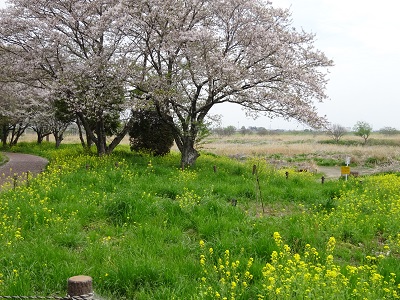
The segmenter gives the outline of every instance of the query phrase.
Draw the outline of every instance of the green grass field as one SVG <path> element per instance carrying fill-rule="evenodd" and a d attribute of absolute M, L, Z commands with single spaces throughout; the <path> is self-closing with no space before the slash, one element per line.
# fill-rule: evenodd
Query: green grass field
<path fill-rule="evenodd" d="M 225 157 L 203 153 L 193 168 L 179 169 L 179 156 L 176 152 L 161 158 L 130 152 L 127 146 L 120 146 L 113 155 L 101 158 L 83 153 L 79 145 L 67 144 L 55 151 L 53 144 L 46 143 L 40 146 L 30 143 L 22 143 L 14 150 L 46 156 L 50 161 L 47 171 L 14 190 L 10 189 L 0 193 L 0 295 L 64 295 L 66 291 L 66 279 L 79 273 L 93 277 L 95 293 L 106 299 L 399 299 L 400 253 L 400 177 L 396 174 L 380 175 L 344 180 L 330 180 L 321 185 L 320 174 L 297 172 L 293 169 L 274 169 L 261 158 L 248 159 L 242 162 Z"/>

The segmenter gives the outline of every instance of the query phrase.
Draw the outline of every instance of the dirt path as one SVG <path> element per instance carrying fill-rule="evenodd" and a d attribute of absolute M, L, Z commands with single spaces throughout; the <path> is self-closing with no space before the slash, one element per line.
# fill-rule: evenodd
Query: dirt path
<path fill-rule="evenodd" d="M 373 168 L 359 167 L 351 167 L 351 172 L 356 174 L 357 172 L 358 176 L 369 175 L 380 173 L 389 172 L 400 172 L 400 165 L 398 164 L 391 164 L 393 165 L 383 166 L 378 166 Z M 338 166 L 334 167 L 330 167 L 318 166 L 317 168 L 318 172 L 323 173 L 326 178 L 339 178 L 341 175 L 341 167 Z"/>
<path fill-rule="evenodd" d="M 8 157 L 8 162 L 0 167 L 0 188 L 8 184 L 12 184 L 14 176 L 17 176 L 22 179 L 26 179 L 27 173 L 29 171 L 29 176 L 33 176 L 43 171 L 48 163 L 48 160 L 44 158 L 38 156 L 26 154 L 16 153 L 1 153 L 7 157 Z"/>

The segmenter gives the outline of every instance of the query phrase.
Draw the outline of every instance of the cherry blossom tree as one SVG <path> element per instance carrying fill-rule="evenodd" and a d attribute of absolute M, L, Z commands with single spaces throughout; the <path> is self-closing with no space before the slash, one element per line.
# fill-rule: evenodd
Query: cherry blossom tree
<path fill-rule="evenodd" d="M 29 92 L 21 84 L 0 83 L 0 127 L 2 145 L 11 147 L 16 145 L 19 139 L 29 125 L 31 114 L 31 99 L 25 97 Z"/>
<path fill-rule="evenodd" d="M 327 131 L 329 135 L 333 138 L 336 143 L 339 143 L 340 139 L 347 133 L 347 129 L 343 126 L 339 124 L 329 124 L 327 127 Z"/>
<path fill-rule="evenodd" d="M 251 0 L 125 0 L 124 4 L 131 17 L 127 31 L 137 51 L 136 67 L 138 98 L 152 102 L 161 116 L 172 116 L 174 121 L 165 120 L 173 129 L 176 143 L 182 155 L 182 164 L 193 164 L 199 155 L 195 147 L 196 138 L 205 119 L 214 105 L 229 102 L 238 104 L 244 107 L 249 115 L 255 117 L 261 114 L 291 118 L 315 127 L 320 127 L 325 123 L 325 119 L 317 114 L 314 102 L 326 99 L 325 91 L 327 68 L 333 65 L 332 61 L 313 46 L 315 35 L 297 30 L 291 26 L 290 11 L 272 7 L 270 2 Z"/>
<path fill-rule="evenodd" d="M 314 103 L 326 99 L 325 91 L 327 68 L 333 64 L 323 53 L 314 48 L 314 35 L 291 27 L 291 16 L 288 10 L 274 8 L 270 2 L 261 0 L 19 0 L 10 0 L 12 6 L 0 15 L 0 50 L 5 49 L 16 62 L 13 66 L 18 81 L 48 89 L 54 94 L 58 93 L 71 111 L 75 113 L 100 155 L 111 152 L 127 132 L 129 119 L 115 127 L 107 127 L 132 109 L 139 110 L 153 107 L 173 131 L 175 141 L 182 155 L 182 163 L 186 165 L 194 164 L 199 154 L 195 146 L 213 106 L 228 102 L 243 106 L 249 115 L 255 117 L 261 114 L 295 119 L 314 127 L 322 126 L 326 120 L 317 114 Z M 108 145 L 106 138 L 110 135 L 115 137 Z"/>
<path fill-rule="evenodd" d="M 50 95 L 40 94 L 41 97 L 36 100 L 32 106 L 33 113 L 29 123 L 31 128 L 37 133 L 37 142 L 41 143 L 45 137 L 47 137 L 52 134 L 54 137 L 56 145 L 55 145 L 57 149 L 64 138 L 64 134 L 68 127 L 68 126 L 72 124 L 75 119 L 75 115 L 70 112 L 63 111 L 64 102 L 60 101 L 56 95 L 56 99 Z"/>
<path fill-rule="evenodd" d="M 60 0 L 56 1 L 38 0 L 12 0 L 7 10 L 3 11 L 0 20 L 1 24 L 0 37 L 2 41 L 2 48 L 11 53 L 18 62 L 15 66 L 19 70 L 29 70 L 29 73 L 23 72 L 19 80 L 27 84 L 47 89 L 52 94 L 57 94 L 67 103 L 69 110 L 75 113 L 96 147 L 99 155 L 110 153 L 126 134 L 128 130 L 127 122 L 123 122 L 118 117 L 129 108 L 127 104 L 126 80 L 127 48 L 124 42 L 124 35 L 117 15 L 121 14 L 119 1 L 114 0 Z M 110 118 L 119 121 L 119 127 L 111 132 L 106 126 Z M 112 133 L 113 139 L 108 145 L 107 141 L 107 133 Z"/>

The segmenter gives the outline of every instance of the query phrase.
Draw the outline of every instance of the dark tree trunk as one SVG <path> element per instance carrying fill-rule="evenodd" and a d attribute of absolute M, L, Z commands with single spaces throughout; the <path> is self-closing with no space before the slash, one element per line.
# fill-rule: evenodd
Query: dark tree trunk
<path fill-rule="evenodd" d="M 60 136 L 55 137 L 56 146 L 54 147 L 59 148 L 63 139 L 63 136 L 62 135 Z"/>
<path fill-rule="evenodd" d="M 27 125 L 23 126 L 22 124 L 17 124 L 12 126 L 11 134 L 11 138 L 9 144 L 10 147 L 15 146 L 27 127 L 28 127 Z"/>
<path fill-rule="evenodd" d="M 41 144 L 43 141 L 44 136 L 39 132 L 37 132 L 37 144 Z"/>
<path fill-rule="evenodd" d="M 82 147 L 85 148 L 86 146 L 86 145 L 85 141 L 83 137 L 83 133 L 80 120 L 79 121 L 79 116 L 76 120 L 77 128 L 78 126 L 79 137 Z"/>
<path fill-rule="evenodd" d="M 44 139 L 45 137 L 47 142 L 48 140 L 49 142 L 49 136 L 51 133 L 51 131 L 45 126 L 39 125 L 30 126 L 32 127 L 30 128 L 33 129 L 37 135 L 37 144 L 41 145 Z"/>
<path fill-rule="evenodd" d="M 198 132 L 198 127 L 196 122 L 189 122 L 183 117 L 179 114 L 179 119 L 181 123 L 181 126 L 176 125 L 172 118 L 164 116 L 159 106 L 156 105 L 156 109 L 160 117 L 171 127 L 175 142 L 181 154 L 181 165 L 182 167 L 194 165 L 197 159 L 200 155 L 198 151 L 195 148 L 196 139 Z M 195 121 L 195 115 L 191 118 Z M 199 119 L 200 123 L 203 119 Z"/>
<path fill-rule="evenodd" d="M 54 146 L 57 148 L 59 148 L 63 139 L 63 132 L 54 132 L 53 135 L 54 136 L 56 145 Z"/>
<path fill-rule="evenodd" d="M 52 132 L 55 139 L 56 146 L 54 147 L 58 148 L 61 144 L 61 143 L 64 138 L 64 134 L 67 129 L 69 125 L 69 123 L 64 123 L 62 124 L 63 125 L 57 124 L 52 128 Z"/>
<path fill-rule="evenodd" d="M 83 126 L 79 116 L 79 114 L 76 120 L 76 123 L 78 127 L 79 137 L 82 147 L 87 150 L 90 151 L 90 149 L 92 145 L 92 141 L 90 135 L 85 128 L 85 137 L 84 139 L 84 134 L 82 129 L 82 125 Z M 86 142 L 85 140 L 86 137 Z"/>
<path fill-rule="evenodd" d="M 8 125 L 4 125 L 2 126 L 1 135 L 1 140 L 3 147 L 6 147 L 7 145 L 7 140 L 9 132 L 9 127 Z"/>
<path fill-rule="evenodd" d="M 78 116 L 84 127 L 87 135 L 88 141 L 88 148 L 89 146 L 89 141 L 95 143 L 97 150 L 97 154 L 100 156 L 111 154 L 115 147 L 120 143 L 127 133 L 131 122 L 131 120 L 127 123 L 121 131 L 115 135 L 115 137 L 108 147 L 107 144 L 107 135 L 103 118 L 99 116 L 95 125 L 96 130 L 93 132 L 83 114 L 79 113 L 78 112 Z"/>
<path fill-rule="evenodd" d="M 96 145 L 97 151 L 98 156 L 102 156 L 106 154 L 107 154 L 106 135 L 104 126 L 105 126 L 102 116 L 98 116 L 96 123 L 96 135 L 97 135 L 95 139 L 93 137 L 92 139 Z"/>
<path fill-rule="evenodd" d="M 128 132 L 132 122 L 134 122 L 133 121 L 132 117 L 127 124 L 126 123 L 124 127 L 121 131 L 113 140 L 110 144 L 107 149 L 107 154 L 110 154 L 115 148 L 115 147 L 119 145 Z"/>

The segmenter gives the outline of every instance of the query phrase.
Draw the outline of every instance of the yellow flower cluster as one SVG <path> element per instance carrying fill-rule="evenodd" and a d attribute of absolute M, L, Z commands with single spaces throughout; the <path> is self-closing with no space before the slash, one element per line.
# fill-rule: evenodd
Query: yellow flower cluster
<path fill-rule="evenodd" d="M 253 265 L 254 261 L 251 257 L 245 265 L 238 260 L 232 260 L 230 250 L 225 251 L 222 258 L 215 257 L 213 247 L 206 251 L 206 245 L 204 241 L 200 240 L 200 248 L 203 254 L 200 255 L 200 265 L 204 273 L 199 283 L 199 299 L 247 299 L 249 292 L 259 300 L 270 299 L 280 300 L 299 299 L 357 299 L 361 300 L 368 299 L 400 299 L 400 286 L 396 282 L 396 274 L 391 272 L 389 280 L 378 272 L 378 264 L 380 257 L 366 256 L 366 264 L 358 266 L 340 266 L 334 262 L 333 252 L 336 246 L 336 241 L 334 237 L 329 238 L 324 255 L 320 255 L 317 249 L 307 244 L 302 255 L 292 252 L 291 248 L 285 244 L 279 232 L 274 232 L 273 237 L 279 250 L 272 252 L 269 262 L 262 267 L 261 274 L 256 276 L 257 280 L 254 280 L 253 274 L 257 274 Z"/>
<path fill-rule="evenodd" d="M 187 168 L 183 170 L 182 169 L 178 169 L 178 172 L 174 172 L 172 175 L 172 180 L 178 182 L 183 183 L 192 182 L 196 180 L 198 175 L 197 176 L 197 172 L 193 171 L 188 168 Z"/>
<path fill-rule="evenodd" d="M 280 249 L 280 252 L 274 251 L 271 256 L 271 262 L 266 264 L 262 270 L 263 282 L 263 292 L 258 295 L 258 300 L 265 299 L 390 299 L 399 299 L 398 288 L 395 282 L 395 274 L 393 273 L 390 282 L 385 281 L 383 276 L 379 274 L 375 264 L 370 264 L 359 266 L 346 266 L 345 271 L 338 265 L 334 264 L 334 258 L 332 254 L 335 247 L 335 239 L 332 237 L 328 240 L 326 252 L 327 254 L 325 259 L 321 259 L 317 250 L 309 245 L 306 245 L 303 259 L 298 253 L 292 254 L 289 246 L 282 243 L 279 233 L 274 233 L 275 242 Z M 376 260 L 376 257 L 369 257 L 369 260 Z"/>
<path fill-rule="evenodd" d="M 191 210 L 192 208 L 200 203 L 200 196 L 199 196 L 192 190 L 190 190 L 186 188 L 184 188 L 184 190 L 182 194 L 176 196 L 176 200 L 178 201 L 179 205 L 182 209 Z"/>
<path fill-rule="evenodd" d="M 200 256 L 200 262 L 203 272 L 203 276 L 200 281 L 199 292 L 199 299 L 228 299 L 232 300 L 237 299 L 242 299 L 253 279 L 253 275 L 249 273 L 254 261 L 251 257 L 243 266 L 239 260 L 232 260 L 230 251 L 226 249 L 223 255 L 223 258 L 214 256 L 214 249 L 209 247 L 208 252 L 205 249 L 205 243 L 202 239 L 199 243 L 203 253 Z"/>

